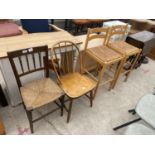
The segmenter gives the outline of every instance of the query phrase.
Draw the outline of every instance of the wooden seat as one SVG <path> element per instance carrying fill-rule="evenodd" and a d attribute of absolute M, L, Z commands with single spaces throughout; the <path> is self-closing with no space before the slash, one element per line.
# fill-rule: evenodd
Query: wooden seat
<path fill-rule="evenodd" d="M 117 53 L 113 50 L 103 45 L 101 46 L 95 47 L 87 49 L 86 52 L 90 55 L 97 58 L 98 62 L 99 60 L 101 64 L 104 63 L 109 63 L 111 61 L 117 60 L 116 61 L 120 58 L 121 54 Z"/>
<path fill-rule="evenodd" d="M 118 53 L 111 49 L 106 46 L 109 30 L 109 28 L 95 28 L 93 29 L 89 29 L 87 35 L 87 37 L 85 45 L 84 55 L 83 59 L 82 68 L 83 72 L 87 73 L 93 77 L 97 82 L 97 86 L 95 90 L 94 96 L 94 98 L 96 94 L 99 86 L 99 84 L 101 84 L 102 79 L 105 73 L 107 66 L 111 65 L 112 64 L 118 63 L 118 67 L 116 68 L 115 73 L 106 80 L 105 80 L 103 84 L 108 83 L 110 83 L 109 91 L 112 87 L 114 82 L 115 82 L 116 78 L 118 75 L 121 67 L 123 63 L 123 55 Z M 92 75 L 92 71 L 85 67 L 85 60 L 87 56 L 91 57 L 92 59 L 96 61 L 96 68 L 94 65 L 95 72 L 97 72 L 98 79 L 93 73 Z M 103 45 L 94 47 L 92 48 L 88 48 L 88 45 L 90 41 L 94 40 L 95 39 L 103 39 Z"/>
<path fill-rule="evenodd" d="M 125 70 L 125 72 L 124 72 L 126 76 L 125 80 L 126 82 L 128 78 L 131 71 L 134 67 L 137 61 L 141 51 L 142 50 L 138 48 L 132 45 L 131 45 L 124 41 L 123 40 L 127 31 L 128 27 L 128 25 L 117 25 L 112 27 L 109 34 L 109 38 L 107 40 L 107 46 L 112 49 L 119 53 L 124 55 L 125 59 L 124 61 L 124 65 L 123 64 L 121 71 L 123 71 L 123 66 L 124 66 Z M 119 40 L 111 42 L 111 38 L 115 35 L 119 36 Z M 132 56 L 132 57 L 127 63 L 127 61 L 130 56 Z M 125 65 L 128 63 L 130 65 Z M 114 85 L 113 88 L 115 85 L 114 83 Z M 128 67 L 125 67 L 126 66 Z"/>
<path fill-rule="evenodd" d="M 10 61 L 16 80 L 23 100 L 24 110 L 25 108 L 26 112 L 30 125 L 31 133 L 33 133 L 33 123 L 37 121 L 55 111 L 61 109 L 61 117 L 63 114 L 63 92 L 57 84 L 49 78 L 48 51 L 48 47 L 46 46 L 42 46 L 40 47 L 35 47 L 27 49 L 22 49 L 17 51 L 9 52 L 8 53 L 8 57 Z M 58 106 L 58 107 L 47 113 L 39 117 L 40 118 L 33 119 L 32 115 L 32 111 L 38 108 L 53 102 Z M 59 99 L 61 104 L 60 104 L 55 100 Z"/>
<path fill-rule="evenodd" d="M 52 54 L 52 61 L 55 73 L 57 76 L 58 82 L 61 87 L 66 95 L 67 98 L 69 98 L 65 101 L 69 101 L 69 108 L 67 108 L 64 104 L 64 107 L 68 113 L 67 120 L 67 122 L 69 122 L 71 114 L 73 100 L 82 96 L 82 95 L 86 95 L 86 97 L 88 97 L 90 101 L 90 105 L 92 108 L 93 102 L 93 90 L 94 90 L 96 86 L 96 82 L 92 79 L 86 76 L 81 74 L 81 66 L 80 69 L 80 74 L 79 72 L 75 72 L 78 58 L 81 65 L 81 55 L 79 51 L 79 48 L 73 43 L 69 41 L 62 41 L 53 46 Z"/>
<path fill-rule="evenodd" d="M 61 86 L 66 94 L 70 97 L 72 98 L 76 98 L 82 96 L 84 94 L 85 94 L 95 88 L 96 84 L 96 82 L 88 77 L 77 72 L 69 74 L 68 74 L 64 76 L 63 76 L 60 78 L 61 82 Z"/>
<path fill-rule="evenodd" d="M 114 41 L 116 42 L 109 43 L 108 46 L 122 54 L 129 56 L 135 54 L 135 53 L 139 53 L 139 48 L 136 47 L 124 41 Z"/>

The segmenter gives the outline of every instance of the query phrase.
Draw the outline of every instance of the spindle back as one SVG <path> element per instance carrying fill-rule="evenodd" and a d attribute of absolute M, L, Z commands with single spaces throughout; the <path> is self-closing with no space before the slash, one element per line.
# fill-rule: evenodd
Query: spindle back
<path fill-rule="evenodd" d="M 8 57 L 10 61 L 15 77 L 17 81 L 18 87 L 21 87 L 22 85 L 21 77 L 28 75 L 28 74 L 43 70 L 44 70 L 44 74 L 46 78 L 47 77 L 49 76 L 48 61 L 48 47 L 46 46 L 41 46 L 39 47 L 34 47 L 26 49 L 22 49 L 17 51 L 8 52 Z"/>

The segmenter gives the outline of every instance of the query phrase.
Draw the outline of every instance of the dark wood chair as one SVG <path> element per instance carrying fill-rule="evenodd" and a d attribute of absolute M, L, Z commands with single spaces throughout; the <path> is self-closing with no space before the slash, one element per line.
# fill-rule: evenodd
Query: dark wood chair
<path fill-rule="evenodd" d="M 33 133 L 33 123 L 37 121 L 55 111 L 61 109 L 61 117 L 63 114 L 63 92 L 57 84 L 49 78 L 48 57 L 48 47 L 46 46 L 42 46 L 40 47 L 35 47 L 27 49 L 24 49 L 12 52 L 8 52 L 8 56 L 19 88 L 23 100 L 23 104 L 30 124 L 31 133 Z M 40 118 L 33 119 L 32 115 L 32 111 L 41 107 L 50 103 L 55 103 L 58 107 L 51 111 L 39 117 Z M 43 75 L 42 77 L 44 78 L 40 78 L 36 80 L 36 77 L 38 77 L 37 72 L 39 73 L 39 72 Z M 61 103 L 62 104 L 60 104 L 55 100 L 59 99 Z M 23 82 L 23 78 L 25 79 Z M 29 82 L 24 82 L 27 81 Z M 32 79 L 33 76 L 33 80 Z"/>
<path fill-rule="evenodd" d="M 61 87 L 64 91 L 68 99 L 63 102 L 69 101 L 69 108 L 67 108 L 64 104 L 64 107 L 68 113 L 67 120 L 67 122 L 69 122 L 71 114 L 73 100 L 85 95 L 89 98 L 91 108 L 93 105 L 93 91 L 96 86 L 96 82 L 92 79 L 85 75 L 82 75 L 81 72 L 75 72 L 76 68 L 77 61 L 78 57 L 81 65 L 81 56 L 79 50 L 79 48 L 73 43 L 69 41 L 62 41 L 53 46 L 52 61 L 54 68 L 55 73 L 57 76 L 58 82 Z"/>

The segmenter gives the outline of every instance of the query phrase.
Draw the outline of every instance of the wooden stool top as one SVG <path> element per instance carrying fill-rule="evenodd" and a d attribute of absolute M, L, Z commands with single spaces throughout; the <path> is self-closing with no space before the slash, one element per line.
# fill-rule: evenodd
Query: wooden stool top
<path fill-rule="evenodd" d="M 114 41 L 116 42 L 109 43 L 108 46 L 109 47 L 118 52 L 126 56 L 128 56 L 136 54 L 140 52 L 140 49 L 134 46 L 129 44 L 124 41 Z"/>
<path fill-rule="evenodd" d="M 99 46 L 87 49 L 86 52 L 88 54 L 100 63 L 103 64 L 107 63 L 111 63 L 119 60 L 122 59 L 122 55 L 107 47 L 107 46 L 101 45 L 103 46 Z"/>

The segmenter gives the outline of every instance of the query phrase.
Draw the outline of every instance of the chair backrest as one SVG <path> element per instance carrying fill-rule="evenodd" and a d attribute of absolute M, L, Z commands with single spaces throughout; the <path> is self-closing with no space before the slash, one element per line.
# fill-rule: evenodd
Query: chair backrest
<path fill-rule="evenodd" d="M 48 61 L 48 47 L 46 46 L 41 46 L 39 47 L 35 47 L 27 49 L 22 49 L 17 51 L 9 52 L 8 53 L 8 57 L 10 61 L 15 77 L 19 88 L 20 87 L 22 86 L 22 83 L 21 78 L 31 73 L 33 73 L 39 71 L 44 71 L 45 78 L 49 76 Z"/>
<path fill-rule="evenodd" d="M 117 36 L 118 38 L 116 39 L 123 40 L 127 32 L 128 28 L 128 24 L 124 25 L 116 25 L 111 27 L 110 30 L 107 41 L 108 44 L 113 36 Z"/>
<path fill-rule="evenodd" d="M 46 32 L 49 32 L 50 31 L 48 21 L 48 19 L 21 19 L 21 23 L 23 28 L 29 33 Z"/>
<path fill-rule="evenodd" d="M 108 36 L 109 28 L 108 27 L 102 28 L 104 27 L 100 28 L 96 28 L 90 29 L 89 27 L 87 34 L 85 46 L 84 50 L 85 49 L 86 50 L 88 46 L 89 42 L 90 41 L 96 39 L 103 39 L 103 45 L 106 45 L 107 38 Z"/>
<path fill-rule="evenodd" d="M 81 56 L 79 50 L 79 49 L 73 42 L 69 41 L 62 41 L 57 43 L 53 46 L 51 56 L 52 62 L 54 69 L 55 72 L 59 81 L 60 82 L 61 82 L 60 80 L 60 76 L 70 73 L 71 73 L 75 72 L 78 59 L 80 60 L 80 66 L 81 64 Z M 80 68 L 81 70 L 81 67 Z"/>

